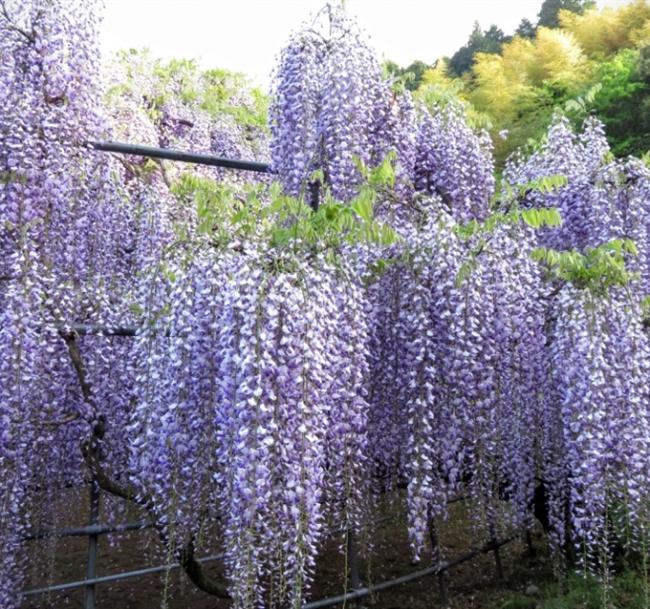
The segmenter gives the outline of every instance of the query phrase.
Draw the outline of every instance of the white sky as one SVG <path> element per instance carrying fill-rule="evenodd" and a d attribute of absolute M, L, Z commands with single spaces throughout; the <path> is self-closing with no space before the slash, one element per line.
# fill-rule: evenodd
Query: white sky
<path fill-rule="evenodd" d="M 203 67 L 219 67 L 245 73 L 266 91 L 277 54 L 285 44 L 290 33 L 325 4 L 325 0 L 106 0 L 102 36 L 102 48 L 105 58 L 118 49 L 148 47 L 155 58 L 196 58 Z M 485 29 L 494 23 L 510 35 L 524 16 L 534 22 L 543 0 L 345 0 L 348 11 L 357 16 L 379 56 L 407 66 L 414 58 L 430 63 L 440 56 L 451 54 L 466 42 L 475 20 Z M 599 0 L 599 6 L 620 6 L 628 0 Z"/>

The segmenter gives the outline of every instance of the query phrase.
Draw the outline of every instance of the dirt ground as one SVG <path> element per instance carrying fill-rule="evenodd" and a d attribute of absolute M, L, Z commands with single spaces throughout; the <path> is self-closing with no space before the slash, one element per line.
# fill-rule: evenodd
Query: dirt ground
<path fill-rule="evenodd" d="M 489 552 L 448 571 L 448 604 L 444 605 L 440 596 L 437 577 L 431 576 L 381 592 L 356 604 L 348 603 L 350 608 L 369 607 L 376 609 L 500 609 L 513 592 L 522 593 L 530 583 L 540 587 L 551 578 L 550 566 L 545 551 L 545 542 L 541 534 L 534 532 L 532 537 L 535 553 L 531 555 L 523 539 L 517 539 L 500 549 L 504 578 L 497 579 L 494 555 Z M 156 574 L 96 586 L 97 609 L 156 609 L 166 605 L 167 609 L 227 609 L 230 603 L 206 595 L 196 589 L 178 569 L 166 575 Z M 56 540 L 31 541 L 30 573 L 27 589 L 85 578 L 88 541 L 85 537 Z M 364 584 L 375 583 L 400 576 L 424 568 L 427 564 L 411 565 L 404 518 L 397 516 L 391 520 L 378 525 L 373 535 L 374 547 L 369 561 L 362 560 L 361 571 Z M 163 564 L 165 558 L 153 531 L 135 531 L 99 539 L 97 573 L 103 575 Z M 317 575 L 309 597 L 313 600 L 344 593 L 344 558 L 338 550 L 341 541 L 332 540 L 323 550 L 317 566 Z M 466 506 L 460 503 L 453 506 L 450 518 L 439 531 L 445 558 L 450 559 L 463 555 L 482 544 L 473 539 Z M 81 609 L 83 605 L 83 588 L 69 591 L 26 597 L 20 609 L 60 608 Z M 70 497 L 69 526 L 82 524 L 86 517 L 83 506 L 86 501 L 80 497 Z M 399 500 L 396 505 L 384 508 L 384 513 L 393 515 L 403 512 Z M 109 520 L 122 522 L 139 518 L 136 512 Z M 210 563 L 210 570 L 218 574 L 218 563 Z"/>

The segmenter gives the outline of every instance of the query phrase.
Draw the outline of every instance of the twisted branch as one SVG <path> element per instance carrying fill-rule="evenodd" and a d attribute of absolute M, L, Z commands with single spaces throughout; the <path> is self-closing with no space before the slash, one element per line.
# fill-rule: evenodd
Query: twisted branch
<path fill-rule="evenodd" d="M 159 517 L 152 497 L 138 491 L 134 485 L 115 480 L 105 468 L 101 452 L 101 447 L 106 431 L 106 419 L 97 408 L 77 341 L 77 334 L 73 332 L 60 332 L 68 348 L 69 354 L 79 382 L 85 402 L 89 405 L 95 415 L 95 423 L 91 437 L 82 443 L 81 451 L 87 466 L 101 489 L 125 500 L 134 502 L 146 509 L 162 541 L 167 547 L 171 547 L 171 542 Z M 201 590 L 211 595 L 221 598 L 231 598 L 225 585 L 212 580 L 205 572 L 201 564 L 195 557 L 194 539 L 192 537 L 184 547 L 176 551 L 177 559 L 191 581 Z"/>

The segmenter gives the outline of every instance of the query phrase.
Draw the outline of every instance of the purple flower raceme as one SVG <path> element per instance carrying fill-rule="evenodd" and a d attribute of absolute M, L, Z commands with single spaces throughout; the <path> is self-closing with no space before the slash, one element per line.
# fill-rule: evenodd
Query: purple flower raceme
<path fill-rule="evenodd" d="M 494 164 L 491 141 L 485 132 L 475 133 L 465 121 L 463 109 L 450 103 L 432 115 L 425 108 L 421 109 L 415 163 L 415 186 L 418 190 L 441 198 L 447 212 L 462 223 L 473 219 L 482 220 L 487 216 L 491 198 L 495 191 Z"/>
<path fill-rule="evenodd" d="M 406 128 L 412 121 L 410 101 L 395 94 L 382 76 L 381 67 L 358 27 L 342 9 L 328 5 L 318 15 L 313 25 L 306 26 L 293 36 L 283 51 L 275 75 L 270 113 L 272 166 L 280 177 L 287 192 L 296 195 L 305 192 L 314 172 L 322 171 L 322 179 L 337 199 L 345 201 L 355 195 L 361 182 L 358 161 L 371 166 L 380 163 L 388 151 L 398 152 L 399 178 L 403 185 L 408 184 L 413 160 L 413 132 Z"/>
<path fill-rule="evenodd" d="M 0 449 L 0 498 L 1 606 L 14 607 L 21 578 L 17 556 L 21 555 L 21 540 L 31 526 L 52 525 L 62 504 L 56 493 L 66 484 L 83 483 L 84 475 L 79 447 L 99 414 L 81 399 L 77 377 L 56 325 L 78 321 L 113 322 L 125 314 L 122 296 L 130 289 L 130 257 L 119 237 L 132 218 L 130 202 L 122 200 L 109 158 L 91 153 L 84 142 L 104 136 L 103 125 L 97 102 L 97 18 L 89 3 L 63 0 L 52 2 L 3 2 L 3 14 L 0 18 L 0 216 L 0 331 L 2 346 L 0 373 L 2 421 Z M 130 379 L 119 375 L 113 360 L 123 361 L 129 350 L 123 343 L 88 338 L 86 370 L 106 413 L 113 412 L 117 423 L 124 423 L 128 391 L 121 383 Z M 112 452 L 117 462 L 124 464 L 125 447 L 119 434 Z M 102 378 L 112 388 L 100 387 Z"/>
<path fill-rule="evenodd" d="M 605 297 L 595 296 L 586 291 L 567 286 L 559 293 L 555 305 L 556 315 L 549 339 L 549 354 L 552 384 L 545 418 L 544 475 L 551 482 L 551 518 L 554 540 L 559 547 L 572 543 L 583 569 L 607 568 L 608 554 L 620 540 L 621 531 L 627 531 L 627 537 L 623 536 L 624 546 L 646 543 L 647 527 L 649 424 L 647 375 L 650 362 L 650 345 L 641 324 L 639 310 L 623 291 L 616 291 Z"/>
<path fill-rule="evenodd" d="M 558 229 L 547 229 L 540 231 L 542 245 L 559 249 L 579 249 L 600 244 L 604 236 L 598 226 L 599 222 L 605 222 L 609 210 L 603 209 L 602 172 L 607 162 L 608 147 L 601 124 L 592 119 L 586 123 L 584 132 L 578 135 L 574 133 L 566 119 L 557 118 L 549 129 L 547 140 L 541 148 L 525 161 L 516 157 L 509 160 L 504 173 L 507 184 L 524 185 L 551 176 L 562 176 L 567 180 L 566 185 L 547 193 L 532 189 L 523 203 L 528 207 L 556 207 L 562 218 L 562 227 Z"/>
<path fill-rule="evenodd" d="M 575 255 L 616 239 L 631 239 L 636 243 L 637 255 L 627 257 L 626 268 L 636 273 L 627 289 L 592 290 L 589 285 L 557 285 L 547 302 L 547 386 L 541 423 L 542 475 L 549 493 L 552 539 L 557 550 L 573 549 L 585 569 L 607 569 L 608 557 L 622 529 L 629 532 L 625 546 L 646 544 L 647 516 L 643 507 L 643 493 L 647 432 L 648 398 L 644 380 L 647 363 L 647 337 L 642 324 L 641 299 L 648 294 L 648 224 L 650 173 L 639 160 L 611 161 L 602 125 L 593 119 L 586 121 L 583 133 L 575 135 L 566 121 L 560 118 L 551 126 L 546 144 L 528 160 L 513 159 L 505 172 L 509 182 L 521 185 L 553 175 L 565 176 L 566 184 L 549 192 L 529 191 L 525 197 L 525 206 L 557 206 L 563 218 L 562 228 L 539 231 L 539 244 L 559 250 L 575 250 Z"/>
<path fill-rule="evenodd" d="M 366 499 L 363 489 L 367 478 L 365 467 L 366 371 L 364 318 L 353 314 L 362 310 L 362 291 L 338 277 L 335 269 L 290 261 L 287 271 L 268 272 L 258 260 L 234 260 L 231 279 L 225 291 L 220 337 L 220 388 L 216 411 L 218 469 L 215 478 L 221 502 L 229 569 L 236 606 L 249 607 L 266 600 L 272 606 L 288 602 L 298 607 L 312 577 L 315 555 L 331 508 L 336 522 L 359 527 Z"/>
<path fill-rule="evenodd" d="M 513 522 L 529 523 L 529 506 L 534 489 L 536 436 L 534 423 L 539 420 L 542 404 L 538 375 L 544 368 L 544 308 L 540 305 L 541 275 L 528 255 L 530 236 L 522 232 L 510 235 L 502 228 L 476 259 L 474 269 L 461 282 L 463 261 L 468 255 L 468 246 L 458 238 L 455 222 L 445 213 L 431 219 L 413 240 L 411 276 L 405 286 L 401 318 L 405 333 L 408 385 L 403 394 L 404 403 L 398 407 L 408 412 L 408 471 L 409 533 L 417 557 L 427 536 L 429 518 L 447 515 L 447 502 L 460 492 L 469 492 L 474 501 L 475 523 L 484 531 L 491 532 L 501 499 L 508 499 L 514 509 Z"/>

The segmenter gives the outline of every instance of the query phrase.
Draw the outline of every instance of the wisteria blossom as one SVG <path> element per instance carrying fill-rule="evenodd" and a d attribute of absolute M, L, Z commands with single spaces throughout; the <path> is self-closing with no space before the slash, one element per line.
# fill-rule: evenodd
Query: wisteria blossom
<path fill-rule="evenodd" d="M 470 127 L 460 107 L 424 109 L 386 78 L 361 29 L 343 10 L 329 5 L 289 40 L 276 67 L 267 128 L 259 123 L 256 93 L 229 73 L 199 72 L 191 61 L 162 66 L 144 54 L 126 53 L 105 76 L 99 72 L 95 3 L 84 0 L 3 0 L 0 21 L 0 608 L 17 608 L 30 556 L 23 539 L 36 528 L 59 523 L 62 489 L 83 493 L 92 475 L 105 491 L 137 504 L 152 518 L 167 561 L 180 563 L 195 584 L 243 609 L 302 606 L 309 595 L 318 555 L 330 535 L 357 535 L 375 516 L 380 494 L 404 504 L 413 559 L 424 559 L 430 551 L 431 527 L 449 516 L 448 502 L 465 494 L 474 531 L 485 541 L 543 520 L 555 555 L 585 571 L 606 570 L 622 530 L 626 551 L 647 547 L 650 446 L 648 296 L 650 289 L 650 171 L 639 159 L 612 160 L 601 124 L 590 118 L 579 133 L 558 116 L 536 153 L 511 158 L 497 189 L 491 141 Z M 191 168 L 97 152 L 87 142 L 109 138 L 270 163 L 274 174 L 252 178 L 215 168 Z M 590 284 L 589 276 L 538 263 L 539 246 L 579 261 L 612 239 L 635 242 L 624 252 L 625 282 Z M 195 550 L 223 549 L 223 585 L 200 575 Z M 550 207 L 558 209 L 563 225 L 532 230 L 523 212 Z M 223 106 L 204 93 L 230 78 L 238 88 Z M 314 181 L 320 190 L 320 210 L 305 205 Z M 123 336 L 101 334 L 114 326 L 134 326 Z M 552 189 L 538 186 L 555 175 L 563 178 Z"/>

